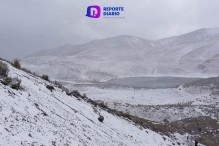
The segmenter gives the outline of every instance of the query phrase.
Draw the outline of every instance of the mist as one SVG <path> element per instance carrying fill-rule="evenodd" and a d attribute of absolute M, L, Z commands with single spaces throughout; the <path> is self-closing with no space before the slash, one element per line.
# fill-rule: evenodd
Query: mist
<path fill-rule="evenodd" d="M 121 35 L 131 35 L 140 37 L 151 40 L 155 40 L 185 33 L 201 28 L 213 28 L 219 26 L 219 19 L 217 19 L 219 14 L 219 1 L 215 0 L 208 1 L 206 0 L 195 0 L 191 1 L 187 0 L 140 0 L 136 1 L 128 0 L 111 0 L 110 3 L 107 1 L 97 1 L 93 0 L 89 1 L 65 0 L 66 1 L 54 0 L 35 1 L 33 0 L 1 0 L 0 11 L 0 56 L 7 59 L 22 58 L 43 49 L 49 49 L 66 44 L 78 44 L 85 43 L 92 40 Z M 125 10 L 124 13 L 126 19 L 92 19 L 85 16 L 87 6 L 96 4 L 102 6 L 123 6 Z"/>

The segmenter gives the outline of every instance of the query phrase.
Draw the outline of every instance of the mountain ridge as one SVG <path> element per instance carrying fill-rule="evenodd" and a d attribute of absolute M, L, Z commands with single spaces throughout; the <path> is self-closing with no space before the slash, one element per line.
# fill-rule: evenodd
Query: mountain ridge
<path fill-rule="evenodd" d="M 195 33 L 202 34 L 210 32 L 208 31 L 212 32 L 216 32 L 214 31 L 218 32 L 215 34 L 219 34 L 219 28 L 200 28 L 200 29 L 192 31 L 193 32 L 186 33 L 179 35 L 168 37 L 156 40 L 148 40 L 142 37 L 138 37 L 130 35 L 120 35 L 112 37 L 107 38 L 99 39 L 92 40 L 85 43 L 78 44 L 72 45 L 74 44 L 66 44 L 56 47 L 57 48 L 45 49 L 41 50 L 36 53 L 33 54 L 27 57 L 36 56 L 40 55 L 38 54 L 43 55 L 41 54 L 49 51 L 53 51 L 58 49 L 69 48 L 79 47 L 79 49 L 81 45 L 87 45 L 95 43 L 101 41 L 109 40 L 114 39 L 118 39 L 123 38 L 121 39 L 133 38 L 131 39 L 135 38 L 139 38 L 138 39 L 153 43 L 162 42 L 169 39 L 174 38 L 178 38 L 182 37 L 186 35 L 186 36 L 191 35 Z M 43 52 L 41 53 L 38 52 Z M 58 55 L 57 53 L 56 55 Z M 211 33 L 210 34 L 211 36 Z"/>
<path fill-rule="evenodd" d="M 183 76 L 206 77 L 218 76 L 219 70 L 214 62 L 207 65 L 209 66 L 204 68 L 200 66 L 206 66 L 206 60 L 215 60 L 214 56 L 219 55 L 219 28 L 209 29 L 204 28 L 182 35 L 154 41 L 147 40 L 142 38 L 125 35 L 97 40 L 92 41 L 85 44 L 63 47 L 53 50 L 49 50 L 49 52 L 41 52 L 41 56 L 40 54 L 24 59 L 21 61 L 24 66 L 38 73 L 46 73 L 50 75 L 54 78 L 68 80 L 70 76 L 72 76 L 82 80 L 95 81 L 106 81 L 114 78 L 121 77 L 150 76 Z M 57 69 L 61 73 L 54 73 Z M 44 70 L 40 70 L 41 67 L 42 64 Z M 64 62 L 66 67 L 63 67 Z M 55 69 L 51 68 L 53 65 Z M 64 72 L 59 70 L 66 70 Z M 68 74 L 65 72 L 71 72 Z"/>

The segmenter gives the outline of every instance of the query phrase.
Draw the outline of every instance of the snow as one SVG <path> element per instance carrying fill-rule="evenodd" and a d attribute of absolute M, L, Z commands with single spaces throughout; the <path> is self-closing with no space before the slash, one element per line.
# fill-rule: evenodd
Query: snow
<path fill-rule="evenodd" d="M 91 85 L 87 86 L 86 85 L 76 86 L 72 84 L 67 83 L 66 87 L 74 89 L 75 88 L 84 93 L 90 98 L 97 101 L 103 101 L 108 107 L 119 110 L 132 115 L 153 121 L 162 123 L 166 118 L 170 122 L 176 121 L 188 118 L 192 118 L 202 116 L 209 116 L 215 119 L 218 115 L 212 114 L 216 110 L 215 107 L 219 101 L 218 96 L 212 96 L 210 91 L 192 87 L 188 88 L 181 86 L 177 88 L 151 89 L 140 88 L 138 89 L 134 88 L 120 87 L 116 86 L 116 87 L 110 86 L 112 87 L 96 87 Z"/>
<path fill-rule="evenodd" d="M 190 33 L 154 41 L 145 40 L 145 39 L 132 36 L 118 36 L 116 37 L 98 40 L 79 45 L 68 45 L 49 50 L 45 50 L 37 53 L 31 57 L 22 60 L 21 62 L 24 67 L 41 74 L 44 73 L 48 74 L 53 78 L 59 80 L 64 80 L 68 81 L 74 79 L 90 81 L 106 81 L 115 78 L 149 76 L 190 76 L 195 77 L 199 76 L 204 77 L 208 77 L 217 76 L 219 73 L 219 69 L 216 63 L 207 65 L 207 67 L 202 67 L 209 60 L 214 60 L 215 56 L 219 54 L 219 29 L 201 29 Z"/>
<path fill-rule="evenodd" d="M 68 87 L 73 89 L 76 87 L 70 83 L 89 84 L 89 87 L 84 87 L 78 88 L 90 98 L 103 101 L 113 108 L 130 113 L 137 116 L 151 120 L 161 122 L 166 118 L 170 121 L 174 121 L 192 117 L 205 116 L 211 116 L 213 119 L 215 115 L 210 115 L 208 110 L 212 110 L 210 106 L 218 102 L 218 98 L 212 97 L 209 92 L 201 89 L 187 88 L 152 89 L 114 88 L 100 88 L 91 85 L 93 84 L 117 78 L 130 77 L 160 76 L 191 77 L 206 77 L 217 76 L 219 73 L 218 61 L 219 51 L 219 29 L 201 29 L 190 33 L 155 41 L 149 41 L 141 38 L 129 36 L 121 36 L 93 41 L 86 44 L 56 48 L 55 50 L 43 51 L 33 57 L 27 58 L 21 61 L 23 66 L 39 74 L 48 74 L 52 80 L 64 81 L 69 83 Z M 38 104 L 48 110 L 47 106 L 56 110 L 57 106 L 53 107 L 50 103 L 55 99 L 62 97 L 61 101 L 68 105 L 67 107 L 60 106 L 59 109 L 63 111 L 68 110 L 69 106 L 83 112 L 77 116 L 81 118 L 81 114 L 97 123 L 91 126 L 90 120 L 82 119 L 88 121 L 87 128 L 96 125 L 97 133 L 91 132 L 91 140 L 86 140 L 82 138 L 88 145 L 92 145 L 94 140 L 100 145 L 145 145 L 145 142 L 150 145 L 158 145 L 163 141 L 158 140 L 156 144 L 152 143 L 151 139 L 146 139 L 141 137 L 151 137 L 151 135 L 140 135 L 136 133 L 138 143 L 135 143 L 136 139 L 127 138 L 127 132 L 130 136 L 129 130 L 123 127 L 133 125 L 129 122 L 120 122 L 123 120 L 113 116 L 103 111 L 100 111 L 112 125 L 103 125 L 108 127 L 97 127 L 104 124 L 94 125 L 98 124 L 97 118 L 97 114 L 90 112 L 93 110 L 90 105 L 83 103 L 64 95 L 57 89 L 52 93 L 43 90 L 45 85 L 42 85 L 34 89 L 27 87 L 32 92 L 40 89 L 39 93 L 48 98 L 48 102 L 44 101 Z M 80 139 L 84 133 L 78 138 L 68 140 L 72 142 L 77 141 L 79 145 L 83 145 Z M 107 130 L 110 127 L 117 130 L 122 135 L 118 137 L 118 133 Z M 183 104 L 183 109 L 173 106 L 178 104 Z M 136 128 L 131 130 L 140 132 Z M 170 144 L 165 141 L 163 145 Z M 33 95 L 42 100 L 38 95 Z M 61 111 L 58 115 L 64 115 Z M 41 83 L 45 84 L 44 81 L 38 81 Z M 160 138 L 158 133 L 156 139 Z M 26 91 L 22 91 L 23 96 Z M 114 106 L 115 102 L 119 106 Z M 72 116 L 65 113 L 68 117 Z M 40 56 L 45 53 L 46 56 Z M 55 103 L 61 103 L 55 100 Z M 64 128 L 60 130 L 67 131 Z M 112 124 L 113 121 L 117 124 Z M 119 128 L 117 123 L 120 123 Z M 24 96 L 28 99 L 31 98 Z M 100 136 L 94 137 L 99 134 Z M 114 121 L 116 119 L 119 121 Z"/>
<path fill-rule="evenodd" d="M 117 88 L 119 89 L 111 88 L 104 89 L 93 87 L 89 87 L 84 92 L 90 97 L 96 100 L 103 100 L 107 102 L 128 103 L 134 105 L 139 105 L 137 104 L 144 105 L 157 105 L 174 104 L 190 102 L 195 101 L 198 97 L 199 99 L 201 98 L 196 95 L 190 94 L 179 88 L 158 89 L 143 89 L 123 88 Z M 202 97 L 206 96 L 207 93 L 202 95 Z"/>
<path fill-rule="evenodd" d="M 50 83 L 32 75 L 23 72 L 14 68 L 8 64 L 10 70 L 9 75 L 11 77 L 17 77 L 22 80 L 21 85 L 22 89 L 18 90 L 11 89 L 11 88 L 0 83 L 0 110 L 1 114 L 0 121 L 0 138 L 1 136 L 0 146 L 23 145 L 69 145 L 80 146 L 84 145 L 93 146 L 139 146 L 159 146 L 172 145 L 172 143 L 180 142 L 182 144 L 183 140 L 179 139 L 171 139 L 166 136 L 161 135 L 148 129 L 144 129 L 135 125 L 131 122 L 108 113 L 105 111 L 98 108 L 97 109 L 105 118 L 103 123 L 98 121 L 98 114 L 94 112 L 93 107 L 89 104 L 83 101 L 80 101 L 73 97 L 67 95 L 58 88 L 57 88 L 52 92 L 45 87 Z M 165 141 L 163 137 L 165 137 Z"/>

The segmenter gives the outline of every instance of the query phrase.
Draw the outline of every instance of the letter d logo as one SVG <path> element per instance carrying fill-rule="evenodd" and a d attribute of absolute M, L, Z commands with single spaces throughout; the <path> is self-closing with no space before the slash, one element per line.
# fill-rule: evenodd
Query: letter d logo
<path fill-rule="evenodd" d="M 88 17 L 95 18 L 99 18 L 101 13 L 101 8 L 98 6 L 90 6 L 87 8 L 87 12 L 86 16 Z"/>

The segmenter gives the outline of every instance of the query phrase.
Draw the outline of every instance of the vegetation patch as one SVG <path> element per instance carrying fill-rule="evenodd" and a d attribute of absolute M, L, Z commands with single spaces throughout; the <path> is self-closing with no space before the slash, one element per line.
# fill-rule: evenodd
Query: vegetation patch
<path fill-rule="evenodd" d="M 9 86 L 13 89 L 17 89 L 16 90 L 20 89 L 21 80 L 17 78 L 14 78 L 6 77 L 0 82 L 3 84 L 7 86 Z"/>
<path fill-rule="evenodd" d="M 41 76 L 41 78 L 47 81 L 51 81 L 49 80 L 49 76 L 45 74 Z"/>
<path fill-rule="evenodd" d="M 6 64 L 1 61 L 0 62 L 0 77 L 6 77 L 8 73 L 8 68 Z"/>
<path fill-rule="evenodd" d="M 12 64 L 13 64 L 14 67 L 18 69 L 21 69 L 20 61 L 17 59 L 15 59 Z"/>

